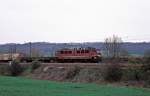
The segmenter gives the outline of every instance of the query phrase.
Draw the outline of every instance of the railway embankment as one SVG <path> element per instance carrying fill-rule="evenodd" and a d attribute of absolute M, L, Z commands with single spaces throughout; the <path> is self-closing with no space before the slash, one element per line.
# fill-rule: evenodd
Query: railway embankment
<path fill-rule="evenodd" d="M 147 78 L 147 80 L 146 81 L 144 77 L 146 76 L 142 69 L 143 64 L 137 64 L 133 65 L 129 64 L 113 64 L 95 63 L 44 63 L 37 67 L 34 67 L 34 69 L 32 69 L 33 65 L 30 63 L 21 63 L 22 68 L 24 69 L 23 72 L 18 75 L 18 76 L 22 76 L 28 78 L 38 79 L 45 80 L 60 81 L 67 82 L 71 82 L 96 83 L 112 83 L 117 85 L 119 84 L 129 86 L 136 86 L 147 87 L 149 83 Z M 11 75 L 10 72 L 9 67 L 11 66 L 8 64 L 0 64 L 0 74 L 3 75 Z"/>
<path fill-rule="evenodd" d="M 147 87 L 147 81 L 143 81 L 146 79 L 143 79 L 144 73 L 142 73 L 142 69 L 141 69 L 143 65 L 141 64 L 137 64 L 133 65 L 129 64 L 117 64 L 111 65 L 113 64 L 95 63 L 50 63 L 52 64 L 45 63 L 40 67 L 35 70 L 31 73 L 27 74 L 23 74 L 27 77 L 30 78 L 46 80 L 61 81 L 70 82 L 89 83 L 112 83 L 116 85 L 135 86 L 145 87 L 145 84 Z"/>

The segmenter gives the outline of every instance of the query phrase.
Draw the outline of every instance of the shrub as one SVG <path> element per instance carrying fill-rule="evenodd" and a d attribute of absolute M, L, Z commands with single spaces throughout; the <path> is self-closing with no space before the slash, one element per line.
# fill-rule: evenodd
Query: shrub
<path fill-rule="evenodd" d="M 41 63 L 37 60 L 36 60 L 32 62 L 31 67 L 31 72 L 40 67 L 41 65 Z"/>
<path fill-rule="evenodd" d="M 137 81 L 141 80 L 142 78 L 142 70 L 139 68 L 128 68 L 124 70 L 123 75 L 123 80 L 130 81 L 130 80 Z"/>
<path fill-rule="evenodd" d="M 118 64 L 109 64 L 111 65 L 107 65 L 103 70 L 102 74 L 104 78 L 104 80 L 113 82 L 116 81 L 120 81 L 122 77 L 123 72 L 120 65 Z"/>
<path fill-rule="evenodd" d="M 143 79 L 145 82 L 146 87 L 150 87 L 150 60 L 147 58 L 145 63 L 142 67 Z"/>
<path fill-rule="evenodd" d="M 150 66 L 150 57 L 144 57 L 144 62 L 145 64 L 149 64 Z"/>
<path fill-rule="evenodd" d="M 128 59 L 128 63 L 135 64 L 140 64 L 144 62 L 143 59 L 144 58 L 136 57 L 131 57 Z"/>
<path fill-rule="evenodd" d="M 17 76 L 21 73 L 23 72 L 23 68 L 22 67 L 19 63 L 20 62 L 15 60 L 11 62 L 9 66 L 9 68 L 11 76 Z"/>
<path fill-rule="evenodd" d="M 8 65 L 4 65 L 0 66 L 0 75 L 5 75 L 3 76 L 8 75 L 9 75 L 10 71 L 9 73 Z"/>
<path fill-rule="evenodd" d="M 78 66 L 74 66 L 73 68 L 69 68 L 66 76 L 66 79 L 72 79 L 73 78 L 80 72 L 81 68 Z"/>
<path fill-rule="evenodd" d="M 143 59 L 144 59 L 144 63 L 143 67 L 142 67 L 144 72 L 149 71 L 150 69 L 150 50 L 149 50 L 145 52 Z"/>
<path fill-rule="evenodd" d="M 142 77 L 143 81 L 144 79 L 145 87 L 150 87 L 150 70 L 145 71 L 147 72 L 143 72 L 143 79 Z"/>

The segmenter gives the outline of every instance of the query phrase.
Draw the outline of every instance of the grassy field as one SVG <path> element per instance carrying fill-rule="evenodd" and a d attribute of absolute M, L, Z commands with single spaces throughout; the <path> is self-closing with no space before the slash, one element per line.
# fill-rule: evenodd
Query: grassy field
<path fill-rule="evenodd" d="M 67 83 L 61 83 L 49 81 L 33 80 L 21 78 L 5 77 L 0 77 L 0 96 L 150 96 L 150 90 L 148 89 L 133 88 L 121 87 L 116 87 L 108 85 L 104 85 L 88 84 Z"/>

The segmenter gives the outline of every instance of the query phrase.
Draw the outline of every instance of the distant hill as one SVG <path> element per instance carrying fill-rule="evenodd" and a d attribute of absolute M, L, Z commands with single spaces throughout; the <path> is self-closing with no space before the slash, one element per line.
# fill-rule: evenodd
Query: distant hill
<path fill-rule="evenodd" d="M 53 56 L 56 50 L 58 50 L 62 48 L 72 48 L 87 47 L 93 47 L 98 49 L 102 49 L 103 47 L 103 43 L 101 42 L 87 43 L 89 42 L 85 43 L 55 43 L 39 42 L 35 42 L 37 43 L 32 43 L 31 46 L 32 44 L 32 49 L 37 50 L 35 51 L 41 52 L 39 53 L 43 55 L 41 56 Z M 132 43 L 128 42 L 130 43 L 125 43 L 124 42 L 123 47 L 127 49 L 130 54 L 139 55 L 143 55 L 146 50 L 150 49 L 150 43 Z M 11 50 L 15 50 L 15 48 L 17 52 L 21 52 L 22 53 L 28 54 L 30 53 L 30 43 L 26 43 L 24 44 L 6 44 L 0 45 L 0 53 L 9 53 L 10 51 Z"/>

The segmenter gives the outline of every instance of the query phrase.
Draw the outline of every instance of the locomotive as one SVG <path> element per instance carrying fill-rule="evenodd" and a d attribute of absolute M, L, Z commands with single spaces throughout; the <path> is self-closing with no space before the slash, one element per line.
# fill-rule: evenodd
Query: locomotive
<path fill-rule="evenodd" d="M 21 62 L 31 62 L 35 60 L 37 60 L 43 62 L 49 63 L 50 61 L 51 63 L 54 62 L 62 63 L 69 62 L 99 62 L 103 59 L 102 58 L 100 50 L 96 50 L 95 48 L 63 48 L 65 49 L 61 49 L 55 52 L 55 56 L 51 57 L 33 57 L 27 56 L 23 54 L 18 53 L 8 54 L 0 54 L 0 62 L 6 62 L 14 60 L 19 60 Z"/>
<path fill-rule="evenodd" d="M 101 61 L 101 55 L 100 51 L 95 49 L 96 48 L 75 48 L 71 49 L 62 49 L 56 52 L 56 55 L 55 55 L 58 62 L 97 62 Z"/>

